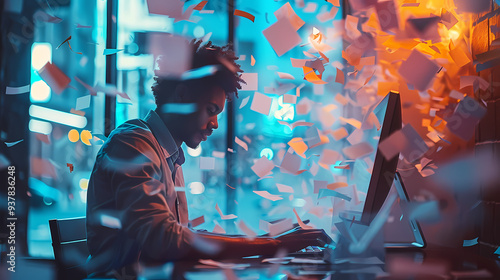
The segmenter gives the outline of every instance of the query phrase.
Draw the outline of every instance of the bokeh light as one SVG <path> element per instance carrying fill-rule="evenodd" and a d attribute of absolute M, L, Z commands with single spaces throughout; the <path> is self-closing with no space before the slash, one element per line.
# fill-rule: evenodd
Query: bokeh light
<path fill-rule="evenodd" d="M 69 141 L 73 142 L 77 142 L 78 141 L 80 136 L 78 131 L 75 129 L 73 129 L 69 131 L 68 136 Z"/>

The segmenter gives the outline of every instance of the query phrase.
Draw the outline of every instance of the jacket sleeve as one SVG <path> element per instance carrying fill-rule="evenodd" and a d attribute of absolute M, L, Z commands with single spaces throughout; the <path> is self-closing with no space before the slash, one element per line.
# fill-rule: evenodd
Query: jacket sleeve
<path fill-rule="evenodd" d="M 121 228 L 127 236 L 137 241 L 141 249 L 141 258 L 153 261 L 168 261 L 180 259 L 189 252 L 193 233 L 189 229 L 178 224 L 174 214 L 168 206 L 165 195 L 165 186 L 162 182 L 161 162 L 158 153 L 153 149 L 154 145 L 149 138 L 140 134 L 124 134 L 115 136 L 109 144 L 107 152 L 102 160 L 102 166 L 109 177 L 115 197 L 116 207 L 120 214 Z"/>

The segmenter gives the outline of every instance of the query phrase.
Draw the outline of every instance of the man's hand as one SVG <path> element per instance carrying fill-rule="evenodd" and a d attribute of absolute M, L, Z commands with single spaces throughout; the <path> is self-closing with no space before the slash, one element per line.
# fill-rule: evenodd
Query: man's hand
<path fill-rule="evenodd" d="M 324 230 L 320 229 L 306 229 L 308 230 L 300 229 L 296 229 L 294 230 L 275 237 L 276 240 L 280 241 L 280 247 L 286 248 L 288 252 L 295 252 L 304 248 L 308 246 L 326 246 L 324 245 L 332 243 L 332 239 L 326 234 Z"/>

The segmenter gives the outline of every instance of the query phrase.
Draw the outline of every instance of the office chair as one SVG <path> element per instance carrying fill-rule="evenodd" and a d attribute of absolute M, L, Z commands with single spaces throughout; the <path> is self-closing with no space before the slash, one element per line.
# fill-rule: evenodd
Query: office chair
<path fill-rule="evenodd" d="M 85 266 L 86 260 L 89 254 L 86 242 L 86 217 L 77 217 L 79 218 L 57 219 L 53 219 L 49 220 L 49 223 L 52 240 L 52 244 L 56 263 L 58 270 L 58 279 L 83 279 L 87 277 Z"/>

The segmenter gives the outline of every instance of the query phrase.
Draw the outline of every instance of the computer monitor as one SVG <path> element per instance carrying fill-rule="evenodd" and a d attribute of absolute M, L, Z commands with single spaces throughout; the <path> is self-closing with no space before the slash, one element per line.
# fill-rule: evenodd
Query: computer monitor
<path fill-rule="evenodd" d="M 370 107 L 366 113 L 357 137 L 352 137 L 350 141 L 353 144 L 352 140 L 368 143 L 374 150 L 362 158 L 356 159 L 346 174 L 348 185 L 353 185 L 353 195 L 354 203 L 349 203 L 345 210 L 339 213 L 339 217 L 343 220 L 365 225 L 369 225 L 381 208 L 388 194 L 393 182 L 398 161 L 398 155 L 387 161 L 378 148 L 380 143 L 393 133 L 401 128 L 402 117 L 401 114 L 401 103 L 399 93 L 391 91 L 384 97 Z M 355 135 L 356 131 L 351 134 Z"/>
<path fill-rule="evenodd" d="M 398 162 L 400 156 L 396 156 L 389 160 L 384 157 L 377 146 L 373 167 L 361 218 L 361 224 L 369 225 L 382 206 L 388 194 L 393 183 Z M 381 129 L 378 140 L 378 145 L 396 131 L 401 129 L 402 123 L 401 103 L 399 93 L 390 91 L 374 109 L 373 111 L 381 125 Z"/>

